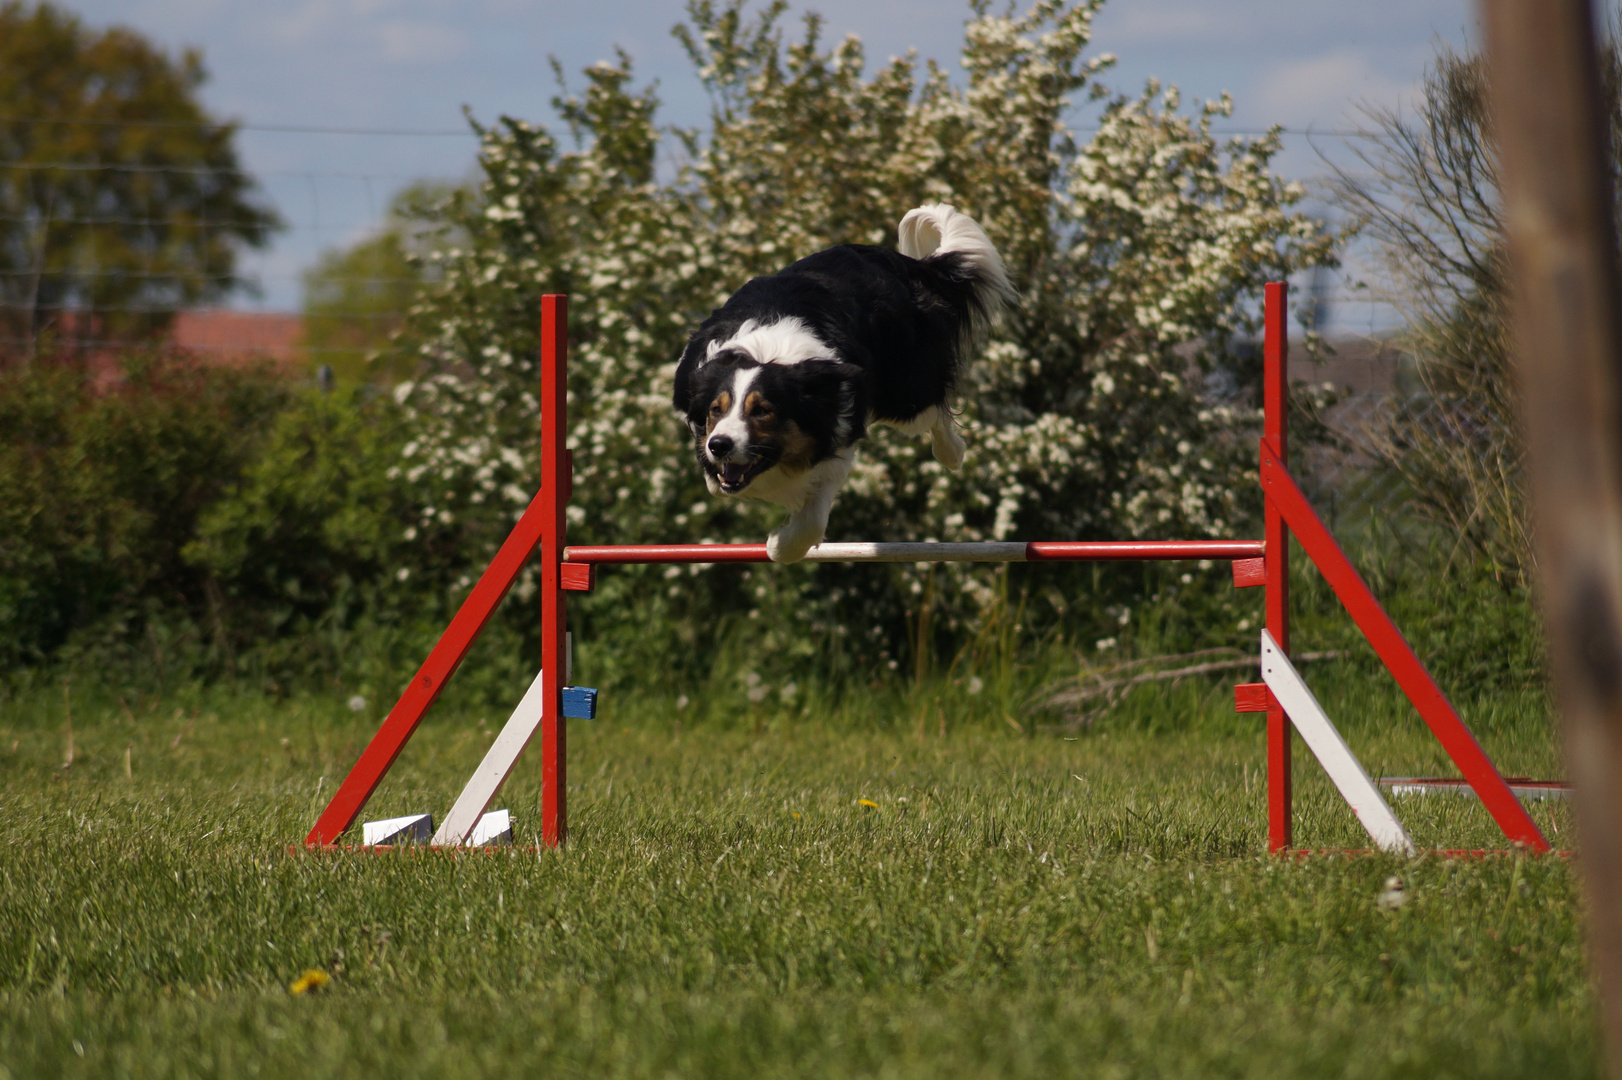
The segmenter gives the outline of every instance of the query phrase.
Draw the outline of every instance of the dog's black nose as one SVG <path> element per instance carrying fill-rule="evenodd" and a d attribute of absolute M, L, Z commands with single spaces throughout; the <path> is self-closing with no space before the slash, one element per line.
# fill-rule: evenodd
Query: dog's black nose
<path fill-rule="evenodd" d="M 729 436 L 717 434 L 712 436 L 709 440 L 707 446 L 712 457 L 721 458 L 731 453 L 734 448 L 734 440 Z"/>

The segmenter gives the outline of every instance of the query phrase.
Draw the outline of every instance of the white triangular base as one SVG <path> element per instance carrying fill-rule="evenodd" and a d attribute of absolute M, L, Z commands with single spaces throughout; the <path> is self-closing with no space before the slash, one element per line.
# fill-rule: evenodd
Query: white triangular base
<path fill-rule="evenodd" d="M 427 841 L 434 828 L 432 816 L 428 814 L 416 814 L 363 823 L 363 842 L 368 846 Z"/>
<path fill-rule="evenodd" d="M 511 843 L 513 839 L 512 825 L 510 812 L 506 810 L 498 810 L 485 814 L 480 820 L 468 841 L 469 846 L 479 846 Z"/>

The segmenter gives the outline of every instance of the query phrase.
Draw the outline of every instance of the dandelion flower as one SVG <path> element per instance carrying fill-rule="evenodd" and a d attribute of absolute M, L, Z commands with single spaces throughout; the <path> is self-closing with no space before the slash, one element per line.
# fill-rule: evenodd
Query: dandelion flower
<path fill-rule="evenodd" d="M 332 977 L 320 969 L 306 969 L 299 978 L 289 986 L 290 994 L 301 995 L 319 990 L 329 985 Z"/>
<path fill-rule="evenodd" d="M 870 799 L 863 798 L 858 800 L 858 805 L 874 809 L 878 808 L 878 803 Z"/>

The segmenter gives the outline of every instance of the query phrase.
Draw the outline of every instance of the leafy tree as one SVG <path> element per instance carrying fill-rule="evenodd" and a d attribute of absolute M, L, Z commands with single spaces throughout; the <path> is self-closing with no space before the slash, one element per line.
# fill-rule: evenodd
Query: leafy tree
<path fill-rule="evenodd" d="M 130 29 L 115 27 L 96 32 L 53 4 L 0 3 L 0 339 L 0 352 L 26 350 L 47 330 L 62 342 L 136 338 L 162 330 L 177 309 L 219 299 L 241 284 L 234 271 L 240 246 L 262 246 L 279 223 L 275 214 L 256 199 L 254 181 L 240 169 L 234 144 L 236 125 L 211 118 L 196 95 L 206 77 L 200 52 L 190 49 L 173 58 Z"/>
<path fill-rule="evenodd" d="M 421 181 L 402 190 L 391 201 L 385 225 L 377 232 L 347 248 L 328 251 L 304 276 L 306 341 L 314 362 L 331 365 L 339 379 L 348 382 L 380 381 L 389 385 L 411 373 L 410 363 L 397 370 L 388 363 L 400 359 L 397 354 L 382 355 L 392 336 L 403 324 L 405 316 L 421 289 L 436 278 L 432 253 L 457 242 L 453 230 L 428 218 L 431 213 L 441 223 L 464 212 L 445 205 L 471 197 L 470 192 L 447 185 Z"/>
<path fill-rule="evenodd" d="M 1214 393 L 1204 374 L 1221 364 L 1230 338 L 1255 332 L 1261 283 L 1333 258 L 1336 240 L 1294 206 L 1305 192 L 1268 172 L 1278 134 L 1218 145 L 1210 123 L 1232 111 L 1227 97 L 1182 114 L 1178 92 L 1152 83 L 1138 96 L 1112 96 L 1094 82 L 1111 57 L 1083 58 L 1100 0 L 1039 0 L 1024 15 L 992 15 L 988 0 L 972 2 L 963 55 L 968 85 L 955 87 L 941 67 L 901 57 L 867 78 L 857 38 L 824 48 L 814 14 L 798 42 L 784 43 L 779 2 L 748 18 L 742 4 L 692 0 L 682 38 L 715 102 L 708 132 L 674 131 L 687 160 L 666 180 L 653 167 L 661 138 L 652 91 L 633 92 L 628 59 L 587 68 L 584 94 L 556 99 L 577 144 L 567 151 L 544 128 L 511 117 L 481 129 L 483 184 L 477 209 L 458 218 L 469 239 L 441 259 L 445 283 L 410 318 L 399 342 L 426 372 L 399 392 L 422 428 L 398 469 L 422 494 L 420 525 L 485 520 L 493 542 L 532 493 L 540 294 L 571 293 L 571 445 L 576 449 L 572 536 L 582 541 L 758 540 L 775 520 L 775 509 L 714 499 L 704 490 L 668 401 L 674 362 L 691 328 L 742 281 L 835 242 L 893 243 L 900 214 L 923 201 L 948 201 L 976 217 L 999 245 L 1026 298 L 968 372 L 961 401 L 970 454 L 962 474 L 945 473 L 922 443 L 884 431 L 870 441 L 834 512 L 830 539 L 1207 536 L 1241 528 L 1253 503 L 1254 403 Z M 652 669 L 650 625 L 668 626 L 684 642 L 719 641 L 732 618 L 754 627 L 750 649 L 805 654 L 835 647 L 848 630 L 878 660 L 972 622 L 999 605 L 1008 580 L 985 568 L 822 567 L 750 575 L 675 568 L 613 574 L 586 610 L 598 634 L 617 640 L 627 673 Z M 1103 100 L 1098 133 L 1080 143 L 1062 119 L 1078 93 Z"/>
<path fill-rule="evenodd" d="M 210 368 L 149 349 L 128 351 L 123 379 L 113 390 L 99 390 L 73 371 L 46 364 L 0 372 L 0 670 L 45 659 L 72 639 L 93 635 L 111 643 L 138 641 L 155 622 L 176 621 L 216 629 L 219 591 L 181 551 L 194 539 L 199 519 L 257 457 L 265 429 L 288 402 L 286 381 L 267 368 Z"/>

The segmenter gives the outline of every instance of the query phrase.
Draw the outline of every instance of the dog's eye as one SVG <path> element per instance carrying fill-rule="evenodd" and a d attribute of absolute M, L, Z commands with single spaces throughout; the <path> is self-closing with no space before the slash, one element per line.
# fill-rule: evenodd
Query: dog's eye
<path fill-rule="evenodd" d="M 712 417 L 719 417 L 723 415 L 723 410 L 719 403 L 712 403 L 709 409 L 709 415 Z"/>

